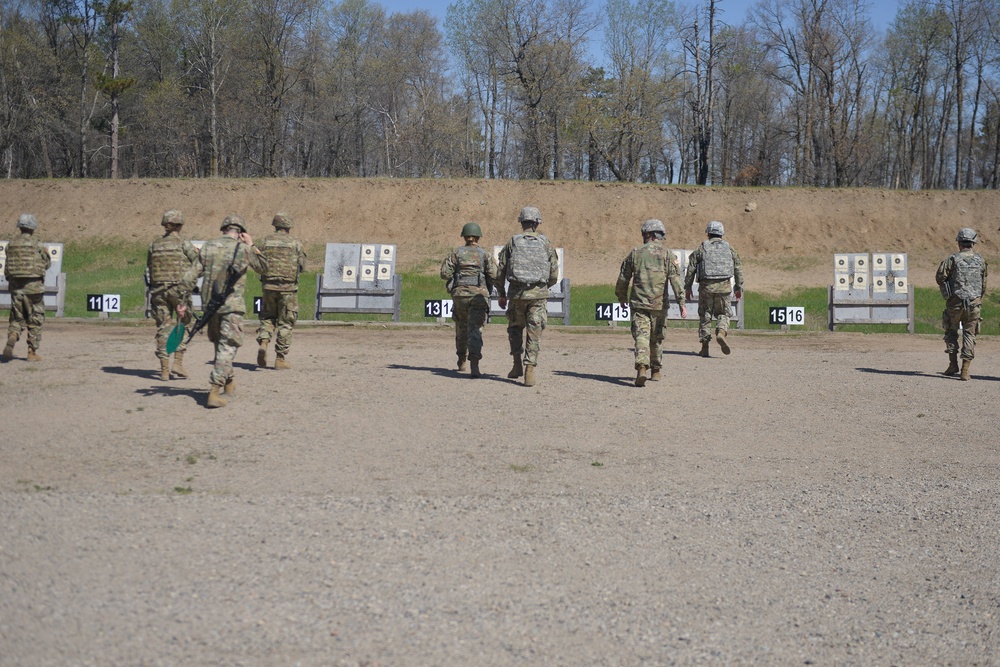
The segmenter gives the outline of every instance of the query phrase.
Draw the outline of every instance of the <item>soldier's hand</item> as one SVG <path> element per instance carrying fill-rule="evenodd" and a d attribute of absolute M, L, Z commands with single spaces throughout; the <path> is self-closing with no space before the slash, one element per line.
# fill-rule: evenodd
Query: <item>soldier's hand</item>
<path fill-rule="evenodd" d="M 246 232 L 241 232 L 239 236 L 239 240 L 248 245 L 253 245 L 253 241 L 251 235 Z"/>
<path fill-rule="evenodd" d="M 506 297 L 498 297 L 498 304 L 501 309 L 506 309 L 508 301 Z"/>
<path fill-rule="evenodd" d="M 741 290 L 736 290 L 734 293 L 735 299 L 738 301 L 742 299 L 743 294 Z"/>
<path fill-rule="evenodd" d="M 176 311 L 178 315 L 182 317 L 186 314 L 187 308 L 186 304 L 182 304 L 177 305 Z"/>
<path fill-rule="evenodd" d="M 680 310 L 680 314 L 682 318 L 686 319 L 687 317 L 687 309 L 685 305 L 681 303 Z"/>
<path fill-rule="evenodd" d="M 694 299 L 693 298 L 693 294 L 691 290 L 687 290 L 685 293 L 685 299 L 689 301 Z"/>

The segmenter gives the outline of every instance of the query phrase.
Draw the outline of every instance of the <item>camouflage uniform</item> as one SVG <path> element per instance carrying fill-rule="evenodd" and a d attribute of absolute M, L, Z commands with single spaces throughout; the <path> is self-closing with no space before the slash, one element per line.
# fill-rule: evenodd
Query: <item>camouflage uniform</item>
<path fill-rule="evenodd" d="M 453 302 L 452 318 L 455 326 L 455 344 L 460 366 L 465 359 L 482 360 L 482 328 L 485 324 L 490 307 L 489 298 L 498 276 L 498 268 L 493 256 L 476 243 L 457 247 L 443 260 L 440 271 L 440 277 L 447 282 Z"/>
<path fill-rule="evenodd" d="M 238 349 L 243 343 L 242 319 L 245 312 L 245 294 L 246 272 L 249 268 L 262 275 L 267 271 L 267 264 L 259 250 L 225 234 L 220 237 L 205 243 L 200 252 L 203 279 L 202 292 L 203 303 L 208 303 L 213 295 L 224 291 L 231 265 L 240 276 L 223 304 L 207 324 L 209 340 L 215 344 L 215 354 L 214 367 L 210 375 L 210 384 L 223 387 L 233 376 L 232 363 Z"/>
<path fill-rule="evenodd" d="M 298 295 L 298 277 L 306 269 L 306 254 L 301 243 L 286 231 L 277 231 L 263 239 L 260 246 L 268 268 L 267 272 L 261 276 L 262 290 L 262 304 L 256 338 L 263 349 L 271 338 L 275 337 L 275 350 L 278 357 L 284 359 L 289 352 L 293 328 L 297 320 L 299 310 Z M 275 218 L 276 229 L 290 229 L 290 218 L 280 213 Z"/>
<path fill-rule="evenodd" d="M 616 298 L 619 303 L 625 303 L 631 282 L 632 287 L 629 302 L 632 320 L 631 329 L 635 344 L 635 369 L 647 367 L 656 372 L 662 367 L 662 347 L 668 302 L 667 283 L 672 287 L 679 305 L 684 305 L 678 258 L 664 246 L 662 240 L 654 238 L 643 245 L 634 248 L 622 263 L 615 289 Z"/>
<path fill-rule="evenodd" d="M 157 327 L 155 356 L 162 361 L 169 358 L 166 348 L 167 339 L 176 322 L 175 318 L 178 305 L 183 304 L 188 308 L 180 320 L 187 328 L 194 319 L 191 295 L 201 268 L 198 251 L 190 241 L 183 239 L 177 231 L 169 231 L 151 242 L 147 254 L 147 275 L 150 293 L 150 310 Z M 179 219 L 179 213 L 173 220 L 168 212 L 164 217 L 164 224 L 182 224 L 174 221 Z M 183 339 L 175 351 L 183 355 L 188 345 Z"/>
<path fill-rule="evenodd" d="M 507 330 L 511 356 L 520 357 L 523 353 L 523 364 L 527 366 L 537 366 L 541 335 L 547 323 L 547 299 L 550 287 L 558 282 L 559 263 L 558 256 L 555 248 L 544 235 L 538 232 L 527 231 L 517 236 L 532 236 L 542 240 L 546 248 L 549 267 L 549 275 L 547 281 L 531 284 L 521 284 L 511 278 L 510 263 L 516 237 L 512 237 L 501 250 L 499 255 L 497 288 L 499 297 L 509 299 L 506 314 L 508 321 Z M 505 288 L 505 281 L 509 281 L 509 286 Z"/>
<path fill-rule="evenodd" d="M 958 329 L 961 324 L 962 330 L 961 360 L 970 360 L 974 359 L 976 338 L 980 328 L 982 296 L 986 293 L 988 268 L 986 260 L 970 247 L 952 255 L 941 263 L 936 274 L 936 280 L 947 300 L 942 317 L 942 324 L 945 331 L 944 338 L 947 353 L 951 355 L 959 352 L 958 339 Z"/>
<path fill-rule="evenodd" d="M 14 344 L 19 340 L 22 329 L 27 329 L 29 360 L 40 347 L 45 316 L 44 297 L 44 275 L 51 265 L 51 258 L 45 245 L 33 237 L 32 232 L 37 226 L 33 216 L 21 215 L 18 227 L 23 230 L 20 236 L 10 241 L 7 247 L 4 274 L 8 282 L 11 299 L 7 345 L 4 351 L 4 358 L 9 360 Z"/>
<path fill-rule="evenodd" d="M 728 332 L 730 318 L 733 314 L 730 303 L 730 296 L 733 291 L 743 292 L 743 274 L 739 253 L 720 237 L 713 237 L 702 243 L 690 256 L 684 283 L 685 291 L 691 291 L 694 281 L 698 279 L 699 291 L 699 340 L 703 343 L 711 340 L 713 319 L 718 318 L 716 332 Z M 708 244 L 725 244 L 732 256 L 734 285 L 730 282 L 730 278 L 720 279 L 706 279 L 700 276 L 699 267 L 703 265 Z"/>

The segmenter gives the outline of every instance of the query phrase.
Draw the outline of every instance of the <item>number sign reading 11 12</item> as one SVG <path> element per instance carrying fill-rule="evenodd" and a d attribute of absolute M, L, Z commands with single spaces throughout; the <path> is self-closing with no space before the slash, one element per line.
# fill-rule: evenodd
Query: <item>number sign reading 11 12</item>
<path fill-rule="evenodd" d="M 797 326 L 805 324 L 805 311 L 804 307 L 769 307 L 769 323 L 773 325 L 790 325 Z"/>
<path fill-rule="evenodd" d="M 425 304 L 424 309 L 425 313 L 425 317 L 448 318 L 452 318 L 453 300 L 425 300 Z"/>
<path fill-rule="evenodd" d="M 618 303 L 596 303 L 595 319 L 599 321 L 608 321 L 621 322 L 630 321 L 630 306 Z"/>
<path fill-rule="evenodd" d="M 87 294 L 86 310 L 89 312 L 103 312 L 107 313 L 112 312 L 116 313 L 121 311 L 121 299 L 119 294 Z"/>

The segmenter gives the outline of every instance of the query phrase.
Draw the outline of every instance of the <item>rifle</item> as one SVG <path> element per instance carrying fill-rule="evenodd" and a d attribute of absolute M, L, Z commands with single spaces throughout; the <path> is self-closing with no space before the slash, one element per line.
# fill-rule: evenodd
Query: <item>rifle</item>
<path fill-rule="evenodd" d="M 202 316 L 196 320 L 189 333 L 187 340 L 188 344 L 194 336 L 201 330 L 225 303 L 227 299 L 234 289 L 237 282 L 240 278 L 242 274 L 234 268 L 241 241 L 237 240 L 232 259 L 227 270 L 227 277 L 224 289 L 220 292 L 213 289 L 211 298 L 204 307 Z"/>

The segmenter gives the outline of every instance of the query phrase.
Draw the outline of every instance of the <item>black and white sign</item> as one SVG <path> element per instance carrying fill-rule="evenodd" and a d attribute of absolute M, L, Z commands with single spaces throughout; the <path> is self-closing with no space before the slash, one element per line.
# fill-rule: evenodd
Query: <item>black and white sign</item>
<path fill-rule="evenodd" d="M 424 309 L 425 313 L 425 317 L 444 318 L 452 318 L 453 300 L 425 300 L 425 304 Z"/>
<path fill-rule="evenodd" d="M 613 321 L 617 322 L 630 321 L 630 309 L 628 305 L 623 305 L 619 303 L 596 303 L 595 319 L 599 321 Z"/>
<path fill-rule="evenodd" d="M 780 307 L 769 307 L 769 323 L 773 325 L 805 325 L 805 311 L 804 307 Z"/>
<path fill-rule="evenodd" d="M 253 303 L 252 310 L 254 314 L 259 314 L 262 310 L 262 297 L 258 296 L 253 298 Z"/>
<path fill-rule="evenodd" d="M 87 294 L 86 310 L 89 312 L 114 312 L 116 313 L 121 311 L 121 297 L 117 294 Z"/>

